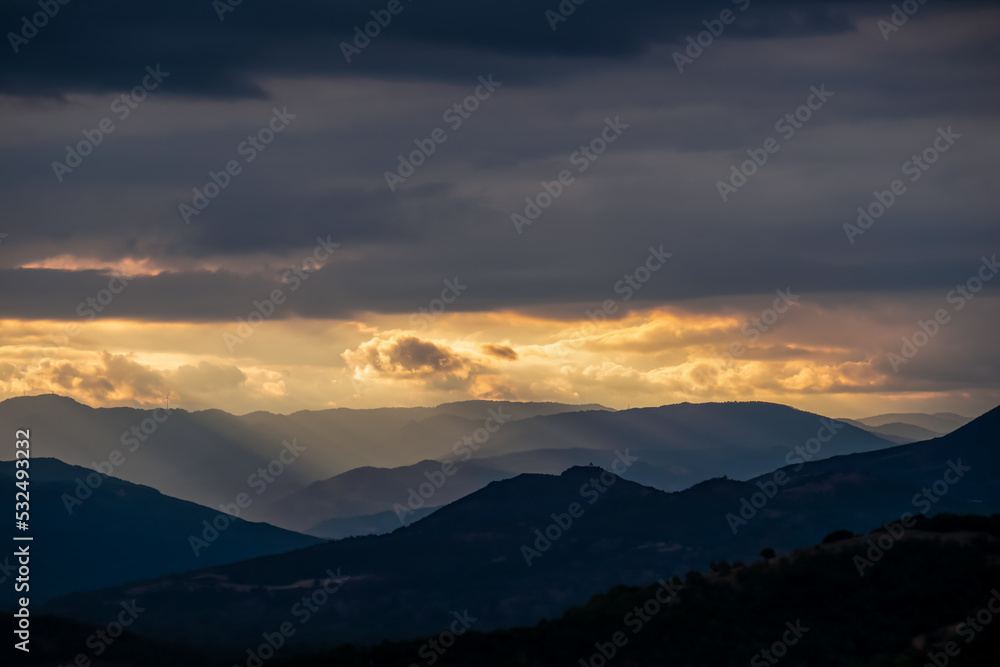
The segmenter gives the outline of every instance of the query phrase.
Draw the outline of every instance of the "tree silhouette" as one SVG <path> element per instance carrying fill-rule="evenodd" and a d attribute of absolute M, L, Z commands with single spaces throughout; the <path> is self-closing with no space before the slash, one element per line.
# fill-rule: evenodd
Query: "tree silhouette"
<path fill-rule="evenodd" d="M 766 564 L 772 559 L 776 557 L 776 553 L 773 548 L 768 547 L 761 550 L 760 556 L 765 559 Z"/>
<path fill-rule="evenodd" d="M 714 573 L 725 575 L 729 574 L 732 569 L 730 565 L 727 561 L 724 560 L 717 563 L 715 562 L 710 562 L 710 570 Z"/>
<path fill-rule="evenodd" d="M 824 537 L 822 541 L 824 545 L 848 539 L 855 536 L 853 532 L 845 529 L 841 529 L 833 532 Z"/>

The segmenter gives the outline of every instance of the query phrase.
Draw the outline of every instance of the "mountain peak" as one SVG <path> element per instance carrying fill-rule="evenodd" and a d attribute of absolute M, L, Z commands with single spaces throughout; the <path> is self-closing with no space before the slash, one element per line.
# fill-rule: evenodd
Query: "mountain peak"
<path fill-rule="evenodd" d="M 72 398 L 53 393 L 40 394 L 13 397 L 0 401 L 0 404 L 8 404 L 12 406 L 22 406 L 27 404 L 36 405 L 53 405 L 79 407 L 86 408 L 90 407 Z"/>

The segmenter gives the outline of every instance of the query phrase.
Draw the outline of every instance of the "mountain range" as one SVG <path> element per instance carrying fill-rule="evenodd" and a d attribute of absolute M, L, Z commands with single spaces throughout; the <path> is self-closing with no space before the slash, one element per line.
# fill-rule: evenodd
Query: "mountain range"
<path fill-rule="evenodd" d="M 34 424 L 34 455 L 92 468 L 135 483 L 150 486 L 168 495 L 217 509 L 244 492 L 255 499 L 240 516 L 326 537 L 385 532 L 397 525 L 386 512 L 440 507 L 497 480 L 523 473 L 559 473 L 573 466 L 604 465 L 625 442 L 640 460 L 623 474 L 626 479 L 667 491 L 682 490 L 701 480 L 722 475 L 745 479 L 775 468 L 787 450 L 813 437 L 824 425 L 822 416 L 770 403 L 688 403 L 615 412 L 599 406 L 471 400 L 428 408 L 336 409 L 279 415 L 261 412 L 238 416 L 215 410 L 195 412 L 168 409 L 92 408 L 52 395 L 11 399 L 0 403 L 0 429 Z M 847 425 L 819 456 L 876 450 L 896 442 Z M 432 477 L 439 479 L 442 463 L 461 473 L 448 476 L 447 484 L 428 494 L 413 495 Z"/>
<path fill-rule="evenodd" d="M 638 460 L 620 475 L 624 478 L 660 490 L 677 491 L 710 477 L 725 475 L 745 479 L 780 466 L 789 450 L 830 429 L 837 435 L 816 454 L 817 458 L 886 448 L 893 442 L 858 428 L 781 405 L 766 403 L 681 404 L 621 411 L 585 411 L 524 418 L 501 427 L 477 450 L 466 448 L 461 457 L 450 451 L 436 459 L 396 468 L 362 467 L 311 485 L 269 502 L 266 498 L 257 517 L 283 527 L 325 537 L 352 535 L 350 527 L 360 525 L 374 534 L 395 528 L 412 518 L 410 510 L 440 507 L 496 481 L 524 473 L 557 474 L 573 466 L 608 467 L 624 442 Z M 367 517 L 359 524 L 335 520 Z M 450 463 L 449 475 L 442 475 L 442 461 Z M 398 520 L 392 521 L 388 512 L 395 512 Z"/>
<path fill-rule="evenodd" d="M 658 579 L 701 569 L 716 561 L 752 560 L 765 546 L 784 553 L 816 543 L 835 530 L 861 531 L 910 514 L 949 512 L 986 514 L 1000 511 L 997 444 L 1000 407 L 945 436 L 931 441 L 813 461 L 809 450 L 824 443 L 796 443 L 778 462 L 788 464 L 747 482 L 715 477 L 673 494 L 642 486 L 595 467 L 574 467 L 559 475 L 524 474 L 493 483 L 389 534 L 346 539 L 279 554 L 59 598 L 48 605 L 47 611 L 87 622 L 99 622 L 124 600 L 134 599 L 148 610 L 136 623 L 134 631 L 153 638 L 235 650 L 252 644 L 264 632 L 294 618 L 296 605 L 335 578 L 342 582 L 288 643 L 303 648 L 331 647 L 344 642 L 369 643 L 438 633 L 452 611 L 468 609 L 477 617 L 477 632 L 533 623 L 560 613 L 615 585 L 646 585 Z M 639 451 L 626 446 L 604 465 L 622 470 Z"/>
<path fill-rule="evenodd" d="M 469 401 L 445 404 L 432 408 L 386 408 L 359 410 L 340 408 L 317 411 L 302 411 L 287 415 L 258 412 L 237 416 L 219 410 L 189 411 L 164 406 L 145 410 L 130 408 L 92 408 L 56 394 L 8 399 L 0 403 L 0 430 L 12 432 L 32 424 L 34 456 L 55 458 L 67 463 L 96 469 L 118 452 L 111 474 L 120 478 L 159 489 L 162 493 L 212 507 L 231 502 L 237 494 L 248 491 L 249 478 L 280 456 L 290 443 L 302 449 L 301 461 L 283 467 L 281 474 L 268 484 L 267 499 L 275 499 L 310 484 L 362 466 L 392 467 L 407 465 L 440 455 L 465 436 L 477 433 L 492 411 L 500 411 L 505 421 L 579 410 L 606 410 L 602 406 L 494 401 Z M 263 504 L 254 504 L 246 516 L 252 516 Z"/>
<path fill-rule="evenodd" d="M 949 433 L 968 423 L 972 419 L 953 413 L 937 413 L 933 414 L 911 413 L 893 413 L 858 419 L 837 418 L 839 420 L 869 431 L 885 438 L 901 444 L 929 439 Z"/>
<path fill-rule="evenodd" d="M 197 504 L 167 496 L 152 488 L 131 483 L 48 458 L 30 459 L 30 521 L 32 578 L 30 585 L 31 600 L 36 604 L 67 592 L 92 590 L 156 576 L 292 550 L 316 544 L 321 540 L 265 524 L 246 521 Z M 0 462 L 0 479 L 7 488 L 14 488 L 15 462 Z M 12 579 L 16 564 L 14 556 L 6 555 L 0 559 L 0 578 Z M 0 607 L 12 609 L 15 592 L 13 586 L 4 585 L 0 597 Z"/>

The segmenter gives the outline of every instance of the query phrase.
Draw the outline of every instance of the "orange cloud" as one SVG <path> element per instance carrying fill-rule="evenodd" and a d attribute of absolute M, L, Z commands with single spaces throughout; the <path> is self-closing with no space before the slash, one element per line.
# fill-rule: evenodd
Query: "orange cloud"
<path fill-rule="evenodd" d="M 501 359 L 506 360 L 513 361 L 518 359 L 518 354 L 514 349 L 506 345 L 499 345 L 490 343 L 481 345 L 480 348 L 485 354 Z"/>
<path fill-rule="evenodd" d="M 750 296 L 744 309 L 701 306 L 705 313 L 663 307 L 633 311 L 619 319 L 595 323 L 513 313 L 443 313 L 417 333 L 404 315 L 371 314 L 353 321 L 295 319 L 266 322 L 236 353 L 228 353 L 221 336 L 231 326 L 224 323 L 155 324 L 126 321 L 80 322 L 78 335 L 61 336 L 68 322 L 0 321 L 0 397 L 49 392 L 64 394 L 93 405 L 148 405 L 171 395 L 171 404 L 191 409 L 214 407 L 236 412 L 431 404 L 473 398 L 599 403 L 614 407 L 717 400 L 767 400 L 839 416 L 856 416 L 881 411 L 961 410 L 968 395 L 892 373 L 883 359 L 924 310 L 827 307 L 805 302 L 757 337 L 740 333 L 748 317 L 760 312 Z M 963 334 L 958 328 L 946 331 L 916 360 L 929 368 L 941 355 L 958 354 L 943 337 Z"/>
<path fill-rule="evenodd" d="M 394 380 L 418 380 L 439 388 L 451 388 L 467 385 L 471 377 L 482 370 L 481 366 L 470 358 L 446 346 L 412 336 L 403 335 L 389 338 L 375 338 L 360 345 L 354 350 L 347 350 L 341 356 L 358 377 Z"/>

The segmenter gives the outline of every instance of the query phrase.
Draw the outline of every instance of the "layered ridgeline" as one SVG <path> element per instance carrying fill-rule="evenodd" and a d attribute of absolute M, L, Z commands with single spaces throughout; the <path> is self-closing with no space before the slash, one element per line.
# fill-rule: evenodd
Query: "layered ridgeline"
<path fill-rule="evenodd" d="M 931 439 L 947 434 L 968 423 L 972 419 L 953 413 L 944 412 L 931 414 L 913 413 L 893 413 L 874 416 L 855 420 L 842 418 L 837 419 L 902 444 Z"/>
<path fill-rule="evenodd" d="M 291 529 L 330 539 L 356 535 L 377 534 L 389 532 L 429 514 L 432 509 L 445 505 L 482 488 L 491 482 L 512 477 L 515 473 L 490 468 L 472 460 L 465 462 L 459 458 L 443 471 L 441 461 L 425 460 L 413 465 L 394 468 L 361 467 L 307 486 L 273 502 L 265 504 L 260 513 L 264 518 Z"/>
<path fill-rule="evenodd" d="M 156 488 L 166 494 L 212 507 L 231 502 L 239 492 L 255 493 L 262 483 L 266 485 L 266 499 L 273 500 L 312 483 L 362 466 L 393 467 L 409 465 L 450 452 L 452 445 L 467 436 L 481 437 L 487 419 L 493 429 L 496 415 L 506 424 L 522 419 L 568 411 L 606 409 L 600 406 L 496 401 L 468 401 L 427 408 L 331 409 L 282 415 L 260 412 L 237 416 L 219 410 L 189 411 L 163 406 L 147 410 L 128 408 L 91 408 L 64 397 L 47 395 L 9 399 L 0 403 L 0 432 L 31 427 L 33 456 L 55 458 L 74 465 L 107 470 L 117 477 Z M 244 515 L 253 518 L 263 505 L 256 502 Z M 257 472 L 271 465 L 273 470 L 266 477 Z"/>
<path fill-rule="evenodd" d="M 597 467 L 575 467 L 558 476 L 526 474 L 491 484 L 392 534 L 338 541 L 291 552 L 56 600 L 47 607 L 52 613 L 98 624 L 128 599 L 148 609 L 132 629 L 152 638 L 239 649 L 259 644 L 261 635 L 289 623 L 295 630 L 287 644 L 312 647 L 434 635 L 453 619 L 451 612 L 469 609 L 480 631 L 535 624 L 616 585 L 647 585 L 662 578 L 708 568 L 710 562 L 752 560 L 766 547 L 784 553 L 816 543 L 834 530 L 864 531 L 887 520 L 911 525 L 915 514 L 1000 512 L 1000 463 L 997 452 L 1000 408 L 937 440 L 820 461 L 805 461 L 812 443 L 799 443 L 786 454 L 798 461 L 747 483 L 717 478 L 671 494 L 623 480 Z M 623 473 L 634 463 L 635 452 L 624 446 L 612 468 Z M 878 571 L 885 548 L 871 554 L 872 571 Z M 301 616 L 303 601 L 312 601 L 315 609 Z"/>
<path fill-rule="evenodd" d="M 695 572 L 642 587 L 617 586 L 552 620 L 527 628 L 479 633 L 477 618 L 469 631 L 448 638 L 451 627 L 431 637 L 367 647 L 346 646 L 326 653 L 301 655 L 274 662 L 280 667 L 304 667 L 426 664 L 495 667 L 523 664 L 540 666 L 653 665 L 722 665 L 762 667 L 777 664 L 808 667 L 981 667 L 1000 663 L 1000 517 L 941 515 L 917 522 L 897 540 L 883 528 L 859 536 L 832 535 L 835 540 L 776 559 L 743 564 L 717 563 L 707 576 Z M 857 566 L 879 542 L 894 544 L 875 568 L 859 576 Z"/>
<path fill-rule="evenodd" d="M 557 473 L 576 465 L 609 466 L 618 448 L 628 446 L 640 460 L 624 474 L 630 480 L 665 490 L 680 490 L 709 477 L 723 475 L 744 479 L 773 469 L 789 449 L 818 436 L 834 433 L 813 456 L 820 457 L 878 449 L 893 444 L 875 434 L 784 406 L 766 403 L 681 404 L 614 412 L 594 406 L 476 401 L 441 405 L 435 408 L 338 409 L 278 415 L 260 412 L 237 416 L 216 410 L 193 412 L 163 408 L 145 411 L 127 408 L 93 409 L 59 396 L 10 399 L 0 404 L 0 428 L 32 426 L 33 454 L 101 470 L 130 481 L 151 486 L 169 495 L 212 507 L 230 503 L 239 493 L 250 493 L 255 500 L 240 516 L 290 528 L 340 536 L 344 526 L 323 529 L 322 522 L 385 513 L 406 499 L 444 464 L 468 468 L 462 480 L 450 474 L 447 488 L 435 488 L 431 497 L 413 500 L 411 510 L 439 507 L 496 480 L 522 473 Z M 386 525 L 384 517 L 361 520 L 360 525 Z M 336 476 L 360 468 L 342 479 Z"/>
<path fill-rule="evenodd" d="M 595 466 L 609 469 L 621 448 L 626 445 L 638 460 L 620 474 L 623 478 L 662 490 L 681 490 L 710 477 L 724 475 L 745 479 L 796 459 L 793 449 L 812 442 L 807 456 L 818 459 L 845 453 L 870 451 L 892 446 L 891 442 L 863 430 L 810 413 L 770 403 L 711 403 L 674 405 L 614 412 L 592 411 L 556 414 L 506 422 L 490 433 L 480 427 L 478 440 L 469 436 L 442 448 L 438 460 L 425 460 L 413 465 L 387 469 L 364 466 L 283 496 L 267 495 L 257 516 L 278 525 L 324 537 L 385 532 L 493 482 L 522 473 L 557 474 L 573 466 Z"/>
<path fill-rule="evenodd" d="M 692 572 L 645 586 L 616 586 L 555 618 L 530 627 L 479 632 L 479 618 L 470 610 L 460 610 L 433 635 L 371 646 L 349 645 L 318 653 L 297 653 L 285 645 L 280 631 L 266 633 L 271 641 L 217 654 L 140 637 L 127 631 L 107 647 L 106 658 L 123 667 L 210 667 L 266 664 L 281 667 L 358 667 L 417 664 L 498 667 L 523 664 L 545 667 L 567 665 L 771 665 L 779 658 L 783 664 L 814 667 L 919 667 L 929 664 L 969 667 L 1000 664 L 1000 546 L 1000 517 L 941 515 L 915 523 L 897 539 L 883 528 L 853 537 L 838 530 L 819 545 L 769 560 L 713 564 L 711 573 Z M 97 643 L 104 627 L 49 616 L 35 617 L 33 659 L 41 665 L 68 664 Z M 857 561 L 866 561 L 879 542 L 892 544 L 876 568 L 859 577 Z"/>
<path fill-rule="evenodd" d="M 30 459 L 30 530 L 31 576 L 28 596 L 35 606 L 56 595 L 92 590 L 137 580 L 292 550 L 315 544 L 321 540 L 265 524 L 248 522 L 196 504 L 163 495 L 155 489 L 100 475 L 89 469 L 69 465 L 53 459 L 39 458 Z M 10 583 L 18 566 L 12 551 L 0 558 L 0 578 Z M 0 462 L 0 483 L 13 490 L 15 462 Z M 3 585 L 0 608 L 14 609 L 15 592 L 13 585 Z"/>

